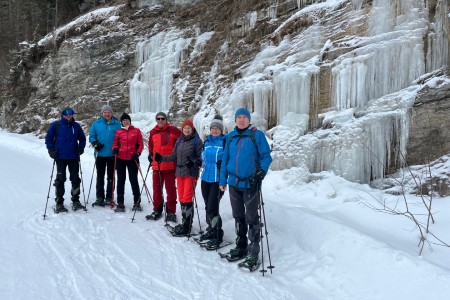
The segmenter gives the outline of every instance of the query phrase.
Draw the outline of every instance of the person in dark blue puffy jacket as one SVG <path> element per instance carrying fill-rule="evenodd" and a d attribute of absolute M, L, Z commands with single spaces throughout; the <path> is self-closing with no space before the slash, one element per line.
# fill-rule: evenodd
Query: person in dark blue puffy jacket
<path fill-rule="evenodd" d="M 272 161 L 270 153 L 270 147 L 263 132 L 257 129 L 250 124 L 251 116 L 248 108 L 239 108 L 235 113 L 235 120 L 236 126 L 234 130 L 227 135 L 225 147 L 222 159 L 220 175 L 220 188 L 224 193 L 227 183 L 230 187 L 229 191 L 233 217 L 235 220 L 236 232 L 237 236 L 236 241 L 236 248 L 230 250 L 230 255 L 236 257 L 242 257 L 248 254 L 244 263 L 250 267 L 256 266 L 258 262 L 261 224 L 258 208 L 261 194 L 261 185 Z"/>
<path fill-rule="evenodd" d="M 55 212 L 68 211 L 64 206 L 64 197 L 65 189 L 64 184 L 66 180 L 66 168 L 68 168 L 72 187 L 71 191 L 72 201 L 72 208 L 75 210 L 82 208 L 84 209 L 79 200 L 80 192 L 80 186 L 81 180 L 79 176 L 80 156 L 84 153 L 84 149 L 86 144 L 86 137 L 79 123 L 75 122 L 74 116 L 74 112 L 71 108 L 67 108 L 62 111 L 61 120 L 53 122 L 48 129 L 45 141 L 49 156 L 56 161 L 57 171 L 56 178 L 54 182 L 56 198 L 56 205 Z"/>
<path fill-rule="evenodd" d="M 224 129 L 221 115 L 216 115 L 210 125 L 210 134 L 206 138 L 201 156 L 202 160 L 203 168 L 201 179 L 201 189 L 203 198 L 205 202 L 206 218 L 206 222 L 208 226 L 205 233 L 200 236 L 200 240 L 210 240 L 207 242 L 208 248 L 217 248 L 222 243 L 223 239 L 222 220 L 219 213 L 219 203 L 224 193 L 219 188 L 220 166 L 221 166 L 225 137 L 223 133 Z"/>
<path fill-rule="evenodd" d="M 95 162 L 97 171 L 96 186 L 96 200 L 93 205 L 96 206 L 109 206 L 112 202 L 112 191 L 114 176 L 115 160 L 112 148 L 113 141 L 117 130 L 121 128 L 121 122 L 113 116 L 113 111 L 110 105 L 104 105 L 101 110 L 101 117 L 94 121 L 90 129 L 89 140 L 95 150 L 95 155 L 96 157 Z M 104 186 L 105 172 L 107 176 L 106 195 Z"/>

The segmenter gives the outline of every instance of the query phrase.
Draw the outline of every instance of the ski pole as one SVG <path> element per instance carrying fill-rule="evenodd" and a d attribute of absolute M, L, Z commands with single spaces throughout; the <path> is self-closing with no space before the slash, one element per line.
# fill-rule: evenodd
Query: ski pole
<path fill-rule="evenodd" d="M 271 275 L 272 273 L 272 269 L 276 267 L 272 265 L 270 251 L 268 236 L 267 226 L 264 207 L 264 202 L 262 193 L 262 189 L 260 187 L 260 205 L 262 209 L 262 213 L 264 225 L 266 239 L 267 249 L 268 250 L 269 266 L 266 268 L 270 269 Z"/>
<path fill-rule="evenodd" d="M 163 186 L 161 172 L 160 166 L 160 162 L 158 161 L 157 163 L 158 167 L 158 171 L 160 187 L 161 191 L 161 197 L 163 201 L 163 207 L 165 218 L 165 226 L 169 225 L 168 224 L 167 219 L 167 209 L 166 204 L 164 200 L 163 193 Z M 167 187 L 166 188 L 167 190 Z"/>
<path fill-rule="evenodd" d="M 53 160 L 52 173 L 51 171 L 50 183 L 49 185 L 47 198 L 44 212 L 43 219 L 44 221 L 46 217 L 46 212 L 48 204 L 49 197 L 51 186 L 51 184 L 54 172 L 54 168 L 56 163 L 56 160 Z"/>
<path fill-rule="evenodd" d="M 79 158 L 79 166 L 81 179 L 81 183 L 83 195 L 84 205 L 85 207 L 84 209 L 87 213 L 86 202 L 85 192 L 84 190 L 83 175 L 81 165 L 81 161 Z"/>
<path fill-rule="evenodd" d="M 91 177 L 89 189 L 88 194 L 87 200 L 86 204 L 90 203 L 89 202 L 90 193 L 92 185 L 94 174 L 96 167 L 97 154 L 96 156 L 95 154 L 95 159 L 93 168 L 92 172 L 92 176 Z"/>
<path fill-rule="evenodd" d="M 151 164 L 150 164 L 147 170 L 145 177 L 144 182 L 146 182 L 148 174 L 149 174 L 149 171 L 151 167 Z M 144 185 L 143 185 L 140 192 L 140 194 L 141 196 L 144 188 Z M 148 198 L 148 202 L 149 204 L 150 202 L 150 198 Z M 153 203 L 153 198 L 152 201 Z M 148 197 L 148 195 L 146 196 Z"/>
<path fill-rule="evenodd" d="M 114 158 L 114 170 L 113 175 L 112 192 L 112 198 L 110 206 L 111 209 L 114 208 L 115 204 L 114 203 L 114 197 L 115 183 L 116 169 L 116 165 L 117 155 L 115 155 Z"/>
<path fill-rule="evenodd" d="M 136 164 L 138 168 L 138 170 L 143 180 L 144 180 L 143 185 L 144 186 L 146 190 L 147 196 L 149 196 L 149 192 L 145 182 L 145 180 L 140 167 L 137 161 L 135 161 Z M 132 223 L 135 219 L 135 215 L 138 207 L 140 207 L 141 199 L 141 195 L 140 193 L 139 199 L 137 204 L 137 208 L 136 206 L 133 214 L 132 221 Z M 153 200 L 152 201 L 153 203 Z"/>
<path fill-rule="evenodd" d="M 196 183 L 196 179 L 193 177 L 191 177 L 193 182 L 192 183 L 193 191 L 194 195 L 193 197 L 196 210 L 199 224 L 199 233 L 202 234 L 203 232 L 201 226 L 200 218 L 199 216 L 198 207 L 196 199 L 195 191 Z M 192 226 L 192 224 L 189 225 Z"/>
<path fill-rule="evenodd" d="M 145 180 L 141 169 L 138 163 L 137 162 L 136 160 L 135 162 L 138 168 L 138 170 L 144 182 L 143 181 L 143 185 L 145 188 L 147 195 L 152 202 L 153 204 L 153 199 L 152 199 L 148 188 L 145 182 Z M 140 202 L 140 199 L 139 200 Z"/>
<path fill-rule="evenodd" d="M 260 228 L 260 235 L 261 253 L 261 263 L 262 269 L 259 271 L 263 273 L 263 277 L 267 271 L 264 267 L 264 248 L 263 244 L 264 242 L 263 238 L 262 227 L 264 227 L 264 225 L 265 224 L 261 223 L 261 213 L 262 215 L 261 208 L 261 204 L 260 202 L 258 206 L 259 211 L 258 218 L 259 218 Z M 259 192 L 261 192 L 260 189 Z"/>

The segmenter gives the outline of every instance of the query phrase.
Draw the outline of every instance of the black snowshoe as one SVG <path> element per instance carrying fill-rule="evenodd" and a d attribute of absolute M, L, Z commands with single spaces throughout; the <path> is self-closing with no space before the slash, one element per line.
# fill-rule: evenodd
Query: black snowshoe
<path fill-rule="evenodd" d="M 149 215 L 147 215 L 145 216 L 146 220 L 152 220 L 156 221 L 160 219 L 162 217 L 162 213 L 155 211 L 153 212 Z"/>
<path fill-rule="evenodd" d="M 105 207 L 105 203 L 104 199 L 100 198 L 97 198 L 95 202 L 93 204 L 92 202 L 92 207 L 98 206 L 103 207 Z"/>
<path fill-rule="evenodd" d="M 246 258 L 248 254 L 248 250 L 243 248 L 239 248 L 237 247 L 235 248 L 230 250 L 229 252 L 225 253 L 218 252 L 218 253 L 221 258 L 225 258 L 230 262 L 232 262 L 240 260 Z"/>
<path fill-rule="evenodd" d="M 242 268 L 246 268 L 251 272 L 252 272 L 258 269 L 261 263 L 258 259 L 258 256 L 256 256 L 250 255 L 246 257 L 245 261 L 239 263 L 238 266 L 238 267 Z"/>
<path fill-rule="evenodd" d="M 115 213 L 124 213 L 125 211 L 125 206 L 123 205 L 117 205 L 117 206 L 114 210 Z"/>
<path fill-rule="evenodd" d="M 84 206 L 78 201 L 74 201 L 73 203 L 72 201 L 71 207 L 72 205 L 72 210 L 75 211 L 79 210 L 81 209 L 85 211 L 87 210 L 85 206 Z"/>
<path fill-rule="evenodd" d="M 66 208 L 65 207 L 63 204 L 57 204 L 54 208 L 54 212 L 57 213 L 64 212 L 68 212 L 68 209 Z"/>

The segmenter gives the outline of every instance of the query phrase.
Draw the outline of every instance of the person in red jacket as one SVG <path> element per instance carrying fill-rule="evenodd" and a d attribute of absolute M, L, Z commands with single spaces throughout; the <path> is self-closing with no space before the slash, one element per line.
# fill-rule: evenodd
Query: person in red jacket
<path fill-rule="evenodd" d="M 165 186 L 167 196 L 166 213 L 166 217 L 165 221 L 177 222 L 176 214 L 177 194 L 175 182 L 175 163 L 172 161 L 159 163 L 153 160 L 153 155 L 158 152 L 162 155 L 171 155 L 177 140 L 182 134 L 180 130 L 176 127 L 171 125 L 167 120 L 167 115 L 163 112 L 158 112 L 156 115 L 156 120 L 157 124 L 150 132 L 148 150 L 149 148 L 149 154 L 148 159 L 152 166 L 153 173 L 152 177 L 153 185 L 153 205 L 154 205 L 152 214 L 146 216 L 147 220 L 159 220 L 162 216 L 164 199 L 163 198 L 163 186 Z"/>
<path fill-rule="evenodd" d="M 139 157 L 143 150 L 143 138 L 140 130 L 137 128 L 131 125 L 131 119 L 129 115 L 124 112 L 120 118 L 122 125 L 121 129 L 117 130 L 114 139 L 112 147 L 113 153 L 116 157 L 117 183 L 117 207 L 114 212 L 125 212 L 124 199 L 126 173 L 126 169 L 128 169 L 129 180 L 131 185 L 134 198 L 133 210 L 143 211 L 140 205 L 140 190 L 138 181 Z"/>

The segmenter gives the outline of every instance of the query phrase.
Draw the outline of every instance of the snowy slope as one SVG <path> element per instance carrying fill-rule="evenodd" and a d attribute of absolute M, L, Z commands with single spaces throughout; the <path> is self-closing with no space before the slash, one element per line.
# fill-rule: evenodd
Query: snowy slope
<path fill-rule="evenodd" d="M 54 205 L 52 188 L 45 221 L 43 216 L 49 184 L 52 162 L 47 155 L 43 140 L 31 136 L 17 135 L 0 131 L 1 166 L 0 175 L 3 208 L 0 212 L 0 256 L 4 266 L 0 270 L 0 277 L 3 287 L 0 291 L 0 299 L 447 299 L 450 292 L 450 249 L 441 246 L 426 247 L 422 256 L 418 256 L 418 233 L 405 217 L 393 216 L 372 211 L 362 203 L 376 204 L 374 198 L 385 199 L 388 203 L 398 200 L 396 196 L 388 195 L 364 185 L 351 183 L 330 173 L 313 174 L 311 182 L 306 183 L 298 179 L 310 175 L 299 169 L 269 172 L 263 190 L 271 257 L 275 269 L 263 277 L 260 272 L 249 273 L 219 258 L 215 251 L 206 251 L 187 238 L 174 238 L 165 230 L 163 221 L 147 222 L 144 217 L 152 208 L 144 196 L 144 212 L 137 213 L 135 222 L 131 223 L 132 211 L 117 215 L 108 208 L 92 208 L 89 204 L 87 212 L 72 212 L 57 215 L 50 209 Z M 434 207 L 436 222 L 430 229 L 443 240 L 450 241 L 449 222 L 450 203 L 448 197 L 435 199 Z M 226 239 L 234 239 L 234 226 L 227 193 L 221 204 Z M 87 196 L 93 165 L 92 150 L 88 148 L 82 159 L 84 189 Z M 197 198 L 202 228 L 205 227 L 203 201 L 197 189 Z M 130 188 L 127 184 L 125 203 L 129 208 L 132 201 Z M 200 230 L 197 216 L 194 221 L 194 231 Z M 148 164 L 142 158 L 142 168 L 145 174 Z M 265 262 L 267 267 L 267 250 L 265 250 Z M 89 202 L 93 203 L 93 189 Z"/>

